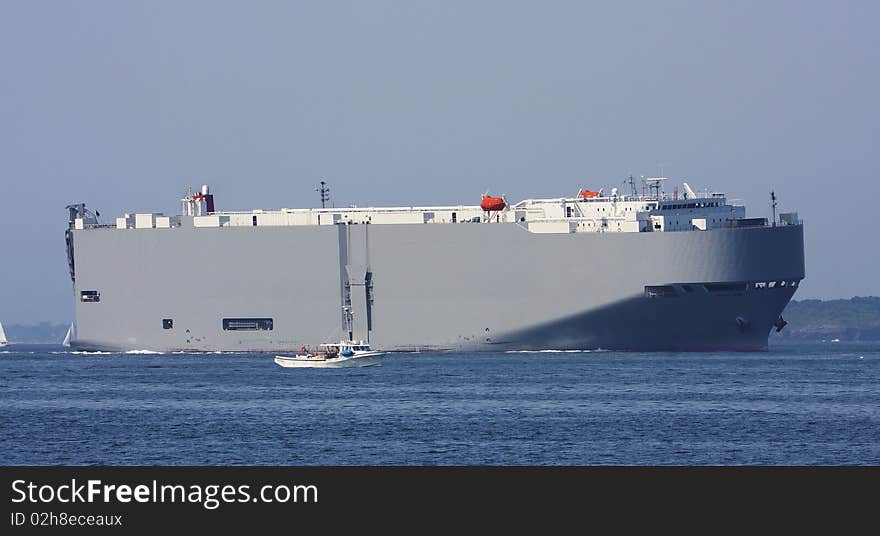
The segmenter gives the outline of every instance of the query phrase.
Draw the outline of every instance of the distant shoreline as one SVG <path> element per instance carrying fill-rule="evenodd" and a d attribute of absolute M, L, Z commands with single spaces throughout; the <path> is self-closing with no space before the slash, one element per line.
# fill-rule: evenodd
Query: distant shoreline
<path fill-rule="evenodd" d="M 829 341 L 836 339 L 843 341 L 880 341 L 880 297 L 873 296 L 869 297 L 855 297 L 848 299 L 824 300 L 791 300 L 782 315 L 789 323 L 780 333 L 771 332 L 770 342 L 782 340 Z"/>

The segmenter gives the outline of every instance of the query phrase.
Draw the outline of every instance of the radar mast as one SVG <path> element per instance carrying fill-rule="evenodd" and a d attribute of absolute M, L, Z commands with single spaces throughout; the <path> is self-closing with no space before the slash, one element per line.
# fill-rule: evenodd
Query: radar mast
<path fill-rule="evenodd" d="M 321 179 L 319 188 L 314 189 L 317 192 L 319 192 L 321 201 L 321 209 L 326 208 L 326 203 L 330 198 L 329 194 L 330 190 L 327 185 L 326 181 L 322 180 Z"/>

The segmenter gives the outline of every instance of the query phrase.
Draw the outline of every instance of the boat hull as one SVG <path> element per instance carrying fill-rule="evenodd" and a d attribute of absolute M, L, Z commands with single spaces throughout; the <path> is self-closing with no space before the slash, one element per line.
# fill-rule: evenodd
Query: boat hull
<path fill-rule="evenodd" d="M 380 357 L 384 354 L 380 352 L 371 352 L 367 354 L 348 357 L 341 357 L 329 359 L 323 359 L 305 358 L 300 356 L 293 357 L 278 355 L 274 358 L 275 363 L 282 367 L 289 368 L 347 368 L 373 366 L 380 364 Z"/>
<path fill-rule="evenodd" d="M 758 350 L 766 348 L 772 327 L 804 276 L 803 225 L 672 232 L 535 234 L 515 224 L 466 224 L 337 225 L 269 227 L 74 230 L 76 275 L 75 295 L 91 290 L 100 291 L 100 302 L 76 301 L 77 339 L 70 344 L 77 349 L 111 351 L 137 350 L 274 352 L 320 344 L 334 325 L 339 336 L 347 336 L 341 312 L 346 275 L 356 266 L 370 266 L 372 301 L 365 311 L 363 294 L 353 297 L 355 337 L 365 339 L 366 318 L 370 317 L 370 342 L 388 350 L 456 350 L 479 351 L 546 349 L 699 350 Z M 271 318 L 270 329 L 246 331 L 224 329 L 224 318 Z M 670 294 L 653 298 L 648 287 L 673 287 Z M 314 258 L 332 262 L 302 262 L 302 251 Z M 718 292 L 726 284 L 742 285 L 740 290 Z M 170 329 L 164 329 L 165 318 L 174 322 Z"/>

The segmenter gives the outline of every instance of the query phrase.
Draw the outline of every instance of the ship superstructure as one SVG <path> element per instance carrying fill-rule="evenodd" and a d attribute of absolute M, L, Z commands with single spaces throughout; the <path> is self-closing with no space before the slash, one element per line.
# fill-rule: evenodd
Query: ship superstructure
<path fill-rule="evenodd" d="M 389 350 L 431 349 L 498 350 L 614 348 L 651 350 L 766 349 L 769 330 L 785 325 L 780 315 L 804 276 L 803 226 L 794 212 L 768 218 L 746 218 L 745 207 L 716 192 L 696 192 L 685 182 L 681 193 L 663 194 L 664 178 L 644 179 L 640 194 L 632 180 L 629 194 L 581 189 L 572 197 L 524 200 L 511 204 L 503 197 L 484 196 L 480 205 L 381 207 L 309 208 L 233 212 L 216 210 L 209 187 L 184 195 L 181 214 L 130 213 L 116 219 L 115 225 L 102 225 L 83 204 L 69 206 L 68 256 L 76 300 L 77 347 L 90 349 L 180 351 L 271 351 L 313 345 L 341 333 Z"/>

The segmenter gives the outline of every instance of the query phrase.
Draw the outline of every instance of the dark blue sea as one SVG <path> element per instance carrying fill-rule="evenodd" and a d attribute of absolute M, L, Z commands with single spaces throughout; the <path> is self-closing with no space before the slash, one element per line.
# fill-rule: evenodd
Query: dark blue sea
<path fill-rule="evenodd" d="M 348 369 L 282 369 L 266 354 L 76 354 L 59 347 L 19 345 L 0 349 L 0 465 L 181 465 L 667 465 L 880 465 L 880 343 L 851 343 L 778 344 L 761 353 L 628 353 L 606 352 L 462 354 L 450 353 L 388 354 L 380 367 Z"/>

